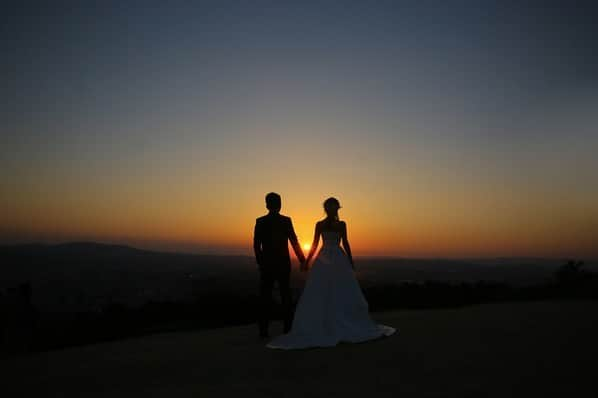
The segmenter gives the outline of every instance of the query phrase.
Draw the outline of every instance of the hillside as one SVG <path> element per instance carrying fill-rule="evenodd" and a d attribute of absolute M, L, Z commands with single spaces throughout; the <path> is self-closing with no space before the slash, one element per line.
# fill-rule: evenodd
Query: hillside
<path fill-rule="evenodd" d="M 401 329 L 397 335 L 378 341 L 354 345 L 341 345 L 334 348 L 284 352 L 266 349 L 256 337 L 256 331 L 253 325 L 196 332 L 162 334 L 0 360 L 3 389 L 10 396 L 78 397 L 229 396 L 296 397 L 414 397 L 597 396 L 598 382 L 595 378 L 598 353 L 598 303 L 583 301 L 541 302 L 489 304 L 450 310 L 405 311 L 374 314 L 377 320 Z"/>
<path fill-rule="evenodd" d="M 32 301 L 41 312 L 94 312 L 114 302 L 137 307 L 151 301 L 196 301 L 198 296 L 214 293 L 253 295 L 257 288 L 257 271 L 255 260 L 248 256 L 221 256 L 147 251 L 125 246 L 103 244 L 91 242 L 74 242 L 56 245 L 31 244 L 0 247 L 0 293 L 24 282 L 30 283 L 33 290 Z M 466 260 L 387 258 L 370 258 L 356 257 L 356 276 L 364 288 L 412 281 L 475 282 L 480 280 L 505 282 L 513 286 L 518 286 L 542 283 L 552 278 L 554 271 L 564 262 L 560 260 L 538 259 L 472 259 Z M 302 288 L 305 277 L 294 263 L 291 280 L 296 296 Z M 598 269 L 595 261 L 586 262 L 587 269 Z"/>

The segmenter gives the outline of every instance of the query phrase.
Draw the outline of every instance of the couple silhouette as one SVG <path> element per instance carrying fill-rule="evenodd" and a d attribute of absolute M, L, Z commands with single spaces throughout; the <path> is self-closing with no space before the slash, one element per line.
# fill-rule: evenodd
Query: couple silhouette
<path fill-rule="evenodd" d="M 268 330 L 273 287 L 277 283 L 280 291 L 283 313 L 283 334 L 268 343 L 268 348 L 290 349 L 314 347 L 330 347 L 342 342 L 360 342 L 392 334 L 396 331 L 394 328 L 374 323 L 369 316 L 368 306 L 353 272 L 354 266 L 350 246 L 348 241 L 346 222 L 339 220 L 338 211 L 341 207 L 337 198 L 329 198 L 324 202 L 325 218 L 316 223 L 314 237 L 309 254 L 306 258 L 299 244 L 291 218 L 280 214 L 282 202 L 279 194 L 270 191 L 265 197 L 268 214 L 257 219 L 255 224 L 253 246 L 260 273 L 260 305 L 258 318 L 259 332 L 262 339 L 269 338 Z M 323 244 L 313 262 L 293 318 L 290 284 L 291 263 L 288 246 L 289 241 L 301 265 L 301 270 L 306 272 L 322 238 Z"/>

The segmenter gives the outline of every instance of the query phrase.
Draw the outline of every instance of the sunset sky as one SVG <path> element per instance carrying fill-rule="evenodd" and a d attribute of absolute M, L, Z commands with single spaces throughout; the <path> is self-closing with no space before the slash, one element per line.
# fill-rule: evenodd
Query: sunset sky
<path fill-rule="evenodd" d="M 265 213 L 264 194 L 274 190 L 283 196 L 283 213 L 292 217 L 301 243 L 311 242 L 314 222 L 323 217 L 322 203 L 329 195 L 339 198 L 355 255 L 420 257 L 532 256 L 598 258 L 598 35 L 596 6 L 580 1 L 574 9 L 565 1 L 412 1 L 324 1 L 104 2 L 56 1 L 5 7 L 1 17 L 0 109 L 2 136 L 0 151 L 0 243 L 94 240 L 158 249 L 249 254 L 255 218 Z"/>

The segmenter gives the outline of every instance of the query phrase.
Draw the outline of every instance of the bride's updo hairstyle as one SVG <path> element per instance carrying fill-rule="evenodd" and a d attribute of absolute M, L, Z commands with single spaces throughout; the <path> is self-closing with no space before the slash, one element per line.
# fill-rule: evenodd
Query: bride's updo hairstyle
<path fill-rule="evenodd" d="M 324 209 L 329 219 L 338 221 L 339 220 L 338 211 L 341 207 L 339 201 L 335 198 L 333 197 L 329 197 L 331 198 L 326 199 L 323 204 Z"/>

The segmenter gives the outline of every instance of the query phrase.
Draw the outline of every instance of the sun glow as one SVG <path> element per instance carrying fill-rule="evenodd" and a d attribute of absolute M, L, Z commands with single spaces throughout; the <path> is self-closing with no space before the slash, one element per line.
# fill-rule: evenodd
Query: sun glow
<path fill-rule="evenodd" d="M 306 251 L 310 249 L 311 245 L 307 243 L 306 243 L 302 245 L 304 250 L 306 250 Z"/>

